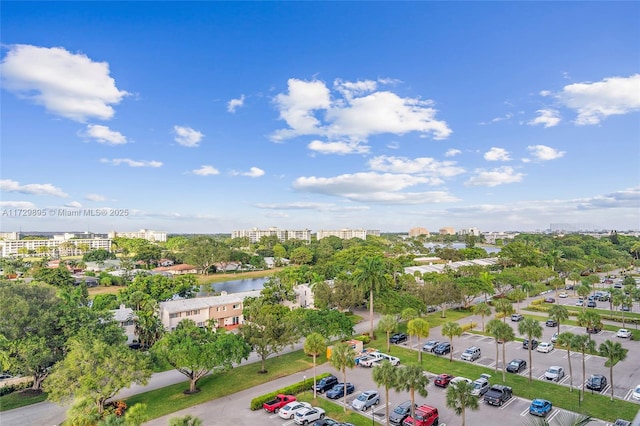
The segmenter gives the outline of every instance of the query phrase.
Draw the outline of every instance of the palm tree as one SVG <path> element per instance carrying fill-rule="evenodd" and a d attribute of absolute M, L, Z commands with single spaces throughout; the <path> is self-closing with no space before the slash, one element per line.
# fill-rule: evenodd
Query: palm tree
<path fill-rule="evenodd" d="M 200 418 L 190 415 L 186 415 L 182 417 L 174 417 L 169 420 L 169 426 L 202 426 L 203 422 Z"/>
<path fill-rule="evenodd" d="M 497 327 L 496 334 L 499 340 L 502 340 L 502 370 L 503 382 L 507 381 L 506 380 L 506 348 L 507 342 L 515 340 L 515 334 L 513 328 L 509 325 L 502 323 L 498 322 L 499 326 Z M 498 361 L 496 357 L 496 365 Z"/>
<path fill-rule="evenodd" d="M 483 292 L 485 296 L 485 302 L 487 302 L 487 298 L 489 293 L 493 294 L 494 288 L 494 276 L 490 273 L 486 271 L 484 271 L 480 273 L 480 280 L 482 283 Z"/>
<path fill-rule="evenodd" d="M 532 382 L 532 368 L 533 370 L 532 361 L 532 338 L 540 338 L 542 335 L 542 328 L 539 323 L 539 322 L 534 319 L 530 318 L 525 318 L 519 323 L 518 328 L 519 333 L 527 336 L 529 342 L 528 346 L 529 364 L 529 382 Z"/>
<path fill-rule="evenodd" d="M 519 303 L 526 298 L 526 294 L 523 290 L 519 288 L 515 288 L 510 292 L 508 296 L 510 300 L 515 300 L 517 305 L 517 310 L 519 313 Z"/>
<path fill-rule="evenodd" d="M 472 309 L 474 314 L 476 315 L 480 315 L 481 316 L 482 326 L 482 332 L 485 332 L 485 325 L 484 320 L 485 316 L 490 316 L 492 313 L 491 307 L 485 302 L 481 302 L 475 305 L 474 305 Z"/>
<path fill-rule="evenodd" d="M 569 318 L 569 314 L 568 310 L 564 305 L 554 304 L 548 311 L 549 318 L 557 322 L 557 329 L 558 335 L 560 332 L 560 323 Z"/>
<path fill-rule="evenodd" d="M 503 322 L 507 323 L 506 322 L 506 317 L 509 315 L 513 314 L 515 311 L 512 304 L 509 300 L 505 299 L 499 299 L 495 304 L 495 309 L 497 313 L 501 313 L 503 316 Z"/>
<path fill-rule="evenodd" d="M 588 312 L 583 312 L 578 315 L 578 325 L 585 327 L 593 330 L 602 328 L 602 323 L 600 315 L 596 312 L 590 311 L 586 311 Z M 587 333 L 590 341 L 591 339 L 591 333 Z"/>
<path fill-rule="evenodd" d="M 583 299 L 587 297 L 590 293 L 591 292 L 591 288 L 584 283 L 577 287 L 576 292 L 577 292 L 579 296 L 583 297 Z M 583 309 L 583 313 L 586 309 L 586 303 L 583 303 L 582 307 Z"/>
<path fill-rule="evenodd" d="M 385 333 L 387 337 L 387 350 L 389 353 L 391 348 L 390 341 L 390 334 L 396 330 L 398 325 L 398 321 L 396 320 L 395 316 L 391 315 L 383 315 L 380 319 L 377 326 L 378 330 Z"/>
<path fill-rule="evenodd" d="M 313 332 L 306 336 L 305 341 L 303 347 L 304 352 L 308 355 L 312 355 L 313 359 L 313 376 L 314 400 L 317 396 L 316 389 L 316 366 L 317 356 L 321 354 L 326 351 L 327 346 L 326 341 L 324 337 L 318 333 Z"/>
<path fill-rule="evenodd" d="M 497 373 L 498 369 L 499 351 L 499 339 L 500 341 L 499 332 L 499 328 L 501 324 L 507 325 L 496 319 L 491 319 L 487 324 L 487 329 L 488 333 L 492 335 L 494 338 L 496 346 L 496 355 L 495 372 Z"/>
<path fill-rule="evenodd" d="M 417 391 L 420 396 L 426 398 L 428 394 L 427 387 L 429 383 L 429 380 L 420 366 L 416 365 L 409 365 L 398 370 L 398 380 L 396 384 L 396 389 L 403 391 L 409 391 L 411 402 L 411 416 L 413 417 L 415 413 L 415 392 Z"/>
<path fill-rule="evenodd" d="M 609 368 L 610 372 L 611 402 L 614 398 L 614 396 L 613 368 L 618 362 L 626 360 L 628 349 L 623 348 L 619 342 L 613 342 L 607 339 L 605 342 L 601 343 L 598 349 L 599 355 L 608 358 L 604 365 Z"/>
<path fill-rule="evenodd" d="M 530 292 L 530 291 L 534 290 L 535 287 L 534 284 L 529 281 L 524 281 L 520 286 L 523 291 L 525 291 L 527 298 L 529 298 Z"/>
<path fill-rule="evenodd" d="M 450 355 L 450 362 L 452 362 L 452 358 L 454 350 L 453 343 L 453 337 L 462 335 L 462 329 L 458 323 L 450 321 L 442 325 L 441 331 L 442 335 L 448 337 L 450 341 L 451 346 Z"/>
<path fill-rule="evenodd" d="M 333 346 L 331 353 L 330 361 L 333 367 L 342 372 L 343 379 L 343 383 L 347 384 L 346 369 L 355 367 L 355 360 L 356 354 L 354 349 L 348 343 L 340 342 Z M 347 390 L 347 386 L 344 386 L 343 406 L 345 414 L 347 410 L 346 404 Z"/>
<path fill-rule="evenodd" d="M 559 334 L 556 343 L 560 346 L 565 347 L 567 351 L 567 358 L 569 366 L 570 386 L 570 392 L 574 391 L 573 390 L 573 377 L 571 360 L 571 356 L 572 342 L 575 337 L 575 334 L 570 332 L 564 332 Z"/>
<path fill-rule="evenodd" d="M 387 426 L 389 426 L 389 389 L 395 387 L 398 381 L 398 369 L 387 360 L 384 360 L 381 364 L 374 367 L 372 373 L 373 379 L 376 385 L 385 387 L 385 401 L 387 402 L 385 405 L 385 410 Z"/>
<path fill-rule="evenodd" d="M 592 417 L 566 411 L 561 411 L 553 418 L 553 424 L 559 426 L 584 426 L 593 421 Z M 524 425 L 527 426 L 549 426 L 550 424 L 547 418 L 528 416 Z"/>
<path fill-rule="evenodd" d="M 465 412 L 467 408 L 474 410 L 478 410 L 479 407 L 478 398 L 472 395 L 473 385 L 462 380 L 451 384 L 447 387 L 446 398 L 446 406 L 454 410 L 455 414 L 462 416 L 462 426 L 465 426 Z"/>
<path fill-rule="evenodd" d="M 382 256 L 373 256 L 371 257 L 363 257 L 358 263 L 356 271 L 353 275 L 355 284 L 362 289 L 369 292 L 370 338 L 374 337 L 373 315 L 374 309 L 374 293 L 379 291 L 387 281 L 385 265 Z"/>
<path fill-rule="evenodd" d="M 571 343 L 572 349 L 581 352 L 582 356 L 582 384 L 581 389 L 580 400 L 584 400 L 584 387 L 586 372 L 586 352 L 591 352 L 595 351 L 595 342 L 593 342 L 589 336 L 583 334 L 579 334 L 574 337 Z"/>
<path fill-rule="evenodd" d="M 417 337 L 418 349 L 418 359 L 421 364 L 422 361 L 422 351 L 420 345 L 420 338 L 429 336 L 429 323 L 423 319 L 419 318 L 415 318 L 408 322 L 407 327 L 407 331 L 410 336 L 414 335 Z"/>
<path fill-rule="evenodd" d="M 418 317 L 418 312 L 416 309 L 412 308 L 404 308 L 401 313 L 400 316 L 402 320 L 407 322 L 413 319 Z M 409 342 L 411 347 L 413 346 L 412 343 L 412 337 L 413 336 L 409 335 Z"/>

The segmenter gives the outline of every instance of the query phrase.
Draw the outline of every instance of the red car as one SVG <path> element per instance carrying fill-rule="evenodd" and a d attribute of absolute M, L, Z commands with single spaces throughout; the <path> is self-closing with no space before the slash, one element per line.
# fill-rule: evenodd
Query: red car
<path fill-rule="evenodd" d="M 441 387 L 443 388 L 447 387 L 449 383 L 454 377 L 454 376 L 447 374 L 441 374 L 436 377 L 436 378 L 434 382 L 435 386 Z"/>

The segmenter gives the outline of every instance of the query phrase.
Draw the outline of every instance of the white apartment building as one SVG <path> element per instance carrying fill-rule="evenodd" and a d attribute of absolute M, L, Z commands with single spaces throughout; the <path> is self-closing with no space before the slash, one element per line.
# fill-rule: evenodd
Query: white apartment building
<path fill-rule="evenodd" d="M 477 228 L 462 228 L 464 229 L 460 229 L 458 232 L 459 235 L 467 235 L 480 236 L 481 234 L 480 230 Z"/>
<path fill-rule="evenodd" d="M 85 239 L 79 238 L 67 238 L 63 235 L 54 235 L 52 239 L 30 240 L 0 240 L 1 256 L 4 257 L 16 256 L 20 255 L 25 256 L 37 254 L 42 255 L 54 255 L 64 250 L 65 255 L 79 255 L 83 253 L 83 248 L 88 250 L 103 249 L 110 251 L 112 240 L 107 238 L 89 238 Z M 76 234 L 67 234 L 71 236 Z"/>
<path fill-rule="evenodd" d="M 0 239 L 5 240 L 18 240 L 20 237 L 20 233 L 18 232 L 0 232 Z"/>
<path fill-rule="evenodd" d="M 318 230 L 316 236 L 317 240 L 319 240 L 326 237 L 333 236 L 343 239 L 359 238 L 365 241 L 368 234 L 369 235 L 380 236 L 380 230 L 350 229 L 345 229 L 347 228 L 339 230 Z"/>
<path fill-rule="evenodd" d="M 241 238 L 248 237 L 251 244 L 259 242 L 262 237 L 276 236 L 280 242 L 292 239 L 297 239 L 310 243 L 311 239 L 311 232 L 309 229 L 297 230 L 286 230 L 275 227 L 273 227 L 266 229 L 261 229 L 255 228 L 243 230 L 236 230 L 232 231 L 232 238 Z"/>
<path fill-rule="evenodd" d="M 109 238 L 121 237 L 130 238 L 141 238 L 153 242 L 167 242 L 167 232 L 163 231 L 159 231 L 144 229 L 139 230 L 141 231 L 133 232 L 123 232 L 111 231 L 107 234 Z"/>

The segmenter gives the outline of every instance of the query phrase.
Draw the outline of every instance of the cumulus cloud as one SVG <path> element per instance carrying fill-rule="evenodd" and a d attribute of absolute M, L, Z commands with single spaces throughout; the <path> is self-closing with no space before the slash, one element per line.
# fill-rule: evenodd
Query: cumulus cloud
<path fill-rule="evenodd" d="M 502 148 L 493 147 L 484 154 L 484 159 L 488 161 L 510 161 L 511 159 L 509 152 Z"/>
<path fill-rule="evenodd" d="M 529 125 L 542 125 L 546 128 L 550 127 L 554 127 L 560 123 L 561 119 L 557 110 L 551 109 L 541 109 L 537 111 L 538 115 L 536 118 L 528 122 Z"/>
<path fill-rule="evenodd" d="M 565 86 L 557 96 L 558 101 L 563 105 L 578 112 L 575 122 L 578 125 L 592 125 L 597 124 L 611 115 L 621 115 L 640 110 L 640 73 L 627 77 L 614 77 L 606 78 L 598 82 L 577 83 Z"/>
<path fill-rule="evenodd" d="M 619 191 L 580 200 L 577 205 L 578 209 L 585 210 L 604 208 L 631 208 L 640 209 L 640 186 Z"/>
<path fill-rule="evenodd" d="M 527 150 L 531 152 L 532 156 L 539 160 L 545 161 L 557 159 L 563 157 L 565 153 L 564 151 L 560 151 L 550 147 L 543 145 L 536 145 L 532 146 L 528 146 Z"/>
<path fill-rule="evenodd" d="M 87 194 L 84 198 L 90 201 L 94 201 L 99 202 L 106 201 L 106 197 L 103 196 L 98 194 Z"/>
<path fill-rule="evenodd" d="M 0 191 L 7 192 L 14 192 L 31 195 L 38 195 L 62 197 L 63 198 L 69 196 L 65 192 L 51 184 L 28 184 L 22 185 L 16 181 L 8 179 L 0 180 Z"/>
<path fill-rule="evenodd" d="M 173 130 L 175 135 L 175 142 L 183 146 L 188 147 L 198 147 L 204 135 L 200 132 L 189 127 L 180 126 L 176 125 Z"/>
<path fill-rule="evenodd" d="M 110 164 L 116 166 L 123 164 L 127 165 L 131 167 L 148 167 L 157 168 L 162 166 L 163 164 L 162 162 L 151 160 L 152 161 L 144 160 L 135 160 L 127 158 L 115 158 L 111 159 L 103 158 L 99 160 L 101 163 Z"/>
<path fill-rule="evenodd" d="M 81 208 L 82 206 L 81 202 L 73 201 L 65 204 L 64 205 L 65 207 L 76 208 Z"/>
<path fill-rule="evenodd" d="M 36 207 L 34 203 L 26 201 L 0 201 L 0 207 L 5 208 L 31 209 Z"/>
<path fill-rule="evenodd" d="M 20 97 L 41 105 L 50 113 L 84 123 L 89 117 L 104 120 L 111 119 L 114 115 L 113 105 L 117 105 L 128 93 L 117 88 L 114 79 L 110 76 L 109 65 L 105 62 L 95 62 L 85 55 L 80 53 L 74 54 L 61 47 L 51 48 L 20 44 L 11 46 L 1 64 L 2 84 L 4 88 Z"/>
<path fill-rule="evenodd" d="M 107 126 L 101 125 L 95 125 L 91 124 L 87 126 L 85 131 L 81 133 L 81 137 L 82 136 L 94 139 L 99 143 L 109 145 L 121 145 L 127 143 L 126 137 L 119 132 L 111 130 Z"/>
<path fill-rule="evenodd" d="M 203 165 L 198 169 L 196 169 L 192 170 L 192 173 L 202 176 L 218 175 L 220 173 L 219 170 L 214 167 L 210 165 Z"/>
<path fill-rule="evenodd" d="M 265 174 L 264 170 L 261 169 L 256 167 L 251 167 L 249 171 L 245 172 L 241 172 L 233 171 L 230 173 L 233 175 L 238 175 L 250 177 L 255 178 L 263 176 Z"/>
<path fill-rule="evenodd" d="M 364 154 L 369 152 L 370 148 L 369 146 L 361 144 L 357 142 L 347 142 L 343 141 L 329 142 L 324 142 L 319 140 L 315 140 L 310 142 L 307 147 L 312 151 L 322 154 L 336 154 L 340 155 L 357 153 L 360 154 Z"/>
<path fill-rule="evenodd" d="M 231 113 L 235 113 L 237 109 L 243 106 L 244 104 L 245 96 L 243 93 L 239 98 L 235 99 L 231 99 L 227 104 L 227 111 Z"/>
<path fill-rule="evenodd" d="M 483 186 L 494 187 L 499 185 L 518 182 L 522 181 L 524 174 L 515 172 L 515 170 L 511 167 L 506 166 L 490 170 L 477 169 L 474 176 L 464 183 L 467 186 Z"/>
<path fill-rule="evenodd" d="M 429 157 L 422 157 L 411 159 L 405 157 L 385 156 L 378 156 L 369 160 L 369 165 L 371 169 L 376 171 L 396 173 L 418 174 L 435 177 L 450 177 L 464 173 L 464 169 L 457 166 L 455 162 L 451 161 L 445 161 L 441 162 Z M 443 182 L 439 179 L 435 179 L 430 182 L 432 184 L 440 184 Z"/>
<path fill-rule="evenodd" d="M 455 156 L 459 154 L 461 154 L 461 150 L 457 149 L 450 149 L 445 152 L 445 157 L 451 157 Z"/>
<path fill-rule="evenodd" d="M 360 205 L 356 206 L 339 206 L 332 203 L 308 202 L 294 202 L 290 203 L 259 203 L 255 204 L 255 207 L 263 209 L 274 210 L 308 210 L 325 211 L 336 212 L 369 210 L 369 207 Z"/>
<path fill-rule="evenodd" d="M 279 142 L 292 138 L 308 135 L 327 138 L 327 143 L 342 144 L 330 146 L 322 152 L 327 153 L 332 149 L 341 154 L 345 154 L 345 143 L 336 141 L 351 141 L 356 144 L 364 144 L 369 137 L 387 133 L 401 135 L 411 132 L 417 132 L 423 135 L 431 135 L 436 139 L 446 139 L 452 132 L 446 122 L 436 119 L 436 112 L 432 101 L 415 98 L 403 98 L 392 92 L 377 90 L 381 81 L 371 81 L 347 82 L 339 80 L 334 81 L 334 97 L 324 82 L 289 79 L 287 92 L 279 94 L 273 100 L 280 114 L 280 118 L 287 123 L 288 128 L 277 130 L 271 137 L 273 141 Z M 316 142 L 312 147 L 324 148 Z M 360 152 L 353 148 L 349 153 Z"/>

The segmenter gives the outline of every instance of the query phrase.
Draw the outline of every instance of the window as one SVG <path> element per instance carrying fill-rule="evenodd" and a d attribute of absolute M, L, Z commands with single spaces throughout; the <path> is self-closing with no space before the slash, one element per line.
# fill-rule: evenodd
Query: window
<path fill-rule="evenodd" d="M 134 325 L 134 321 L 132 320 L 126 320 L 128 321 L 121 322 L 121 326 L 124 327 L 128 326 L 132 326 Z"/>
<path fill-rule="evenodd" d="M 234 304 L 233 307 L 233 309 L 240 309 L 240 304 Z"/>
<path fill-rule="evenodd" d="M 179 318 L 181 317 L 181 313 L 173 313 L 169 315 L 169 318 Z"/>

